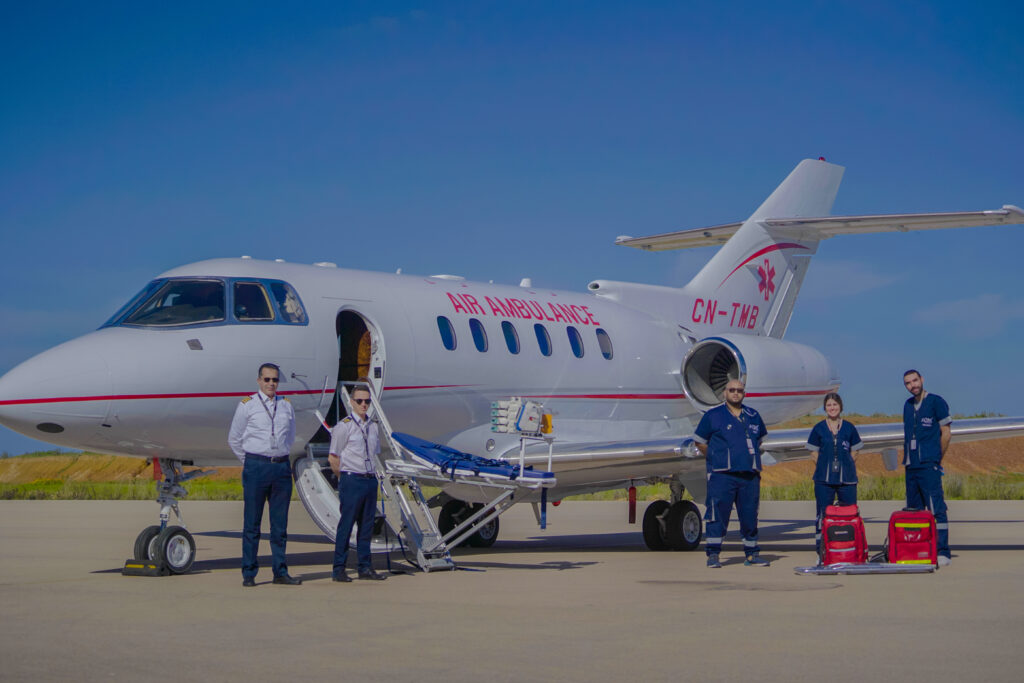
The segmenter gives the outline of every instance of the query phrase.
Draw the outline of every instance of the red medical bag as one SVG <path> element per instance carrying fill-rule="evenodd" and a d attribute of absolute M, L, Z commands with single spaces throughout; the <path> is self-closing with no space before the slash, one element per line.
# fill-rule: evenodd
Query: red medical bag
<path fill-rule="evenodd" d="M 936 522 L 931 512 L 927 510 L 917 510 L 905 509 L 894 512 L 890 518 L 888 530 L 888 548 L 887 555 L 889 563 L 908 564 L 937 564 L 937 545 Z"/>
<path fill-rule="evenodd" d="M 856 504 L 847 506 L 827 506 L 822 523 L 822 564 L 828 565 L 840 562 L 857 563 L 866 563 L 868 551 L 864 524 Z"/>

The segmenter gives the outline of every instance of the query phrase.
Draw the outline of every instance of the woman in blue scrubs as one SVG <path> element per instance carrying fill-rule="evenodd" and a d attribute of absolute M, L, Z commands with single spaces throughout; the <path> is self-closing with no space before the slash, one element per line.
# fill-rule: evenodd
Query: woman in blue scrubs
<path fill-rule="evenodd" d="M 822 548 L 821 527 L 825 509 L 836 501 L 841 505 L 852 505 L 857 503 L 857 475 L 855 462 L 856 454 L 863 444 L 855 426 L 841 417 L 843 406 L 842 400 L 838 393 L 833 392 L 826 395 L 823 402 L 826 418 L 814 426 L 808 440 L 807 449 L 817 454 L 817 462 L 813 478 L 817 512 L 816 519 L 816 547 L 820 556 Z"/>

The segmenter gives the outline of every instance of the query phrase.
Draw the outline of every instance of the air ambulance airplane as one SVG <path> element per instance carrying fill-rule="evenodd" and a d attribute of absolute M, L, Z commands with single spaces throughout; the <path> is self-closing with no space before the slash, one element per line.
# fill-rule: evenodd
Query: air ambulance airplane
<path fill-rule="evenodd" d="M 669 482 L 673 499 L 648 505 L 642 533 L 651 550 L 692 549 L 699 544 L 702 524 L 698 507 L 682 498 L 684 488 L 703 501 L 706 469 L 690 438 L 702 413 L 720 403 L 727 378 L 745 379 L 748 399 L 770 425 L 811 412 L 841 382 L 828 360 L 818 350 L 783 339 L 805 274 L 821 239 L 846 234 L 1024 223 L 1024 211 L 1014 206 L 978 212 L 828 217 L 844 168 L 818 160 L 804 160 L 745 222 L 640 238 L 619 237 L 618 244 L 652 250 L 722 246 L 691 282 L 681 289 L 604 280 L 590 282 L 587 293 L 478 283 L 447 275 L 419 276 L 354 271 L 326 263 L 304 265 L 239 258 L 209 260 L 172 269 L 153 280 L 96 331 L 34 356 L 0 378 L 0 423 L 27 436 L 82 450 L 160 459 L 166 476 L 162 518 L 182 494 L 181 464 L 237 465 L 225 442 L 237 400 L 252 393 L 257 366 L 268 360 L 282 366 L 280 389 L 295 405 L 298 438 L 292 454 L 297 466 L 307 456 L 307 441 L 324 439 L 315 411 L 331 412 L 338 382 L 368 376 L 394 429 L 491 458 L 518 456 L 518 437 L 490 430 L 490 402 L 518 395 L 540 402 L 555 415 L 552 498 L 657 481 Z M 1024 418 L 955 421 L 954 440 L 1023 434 Z M 765 440 L 768 461 L 803 455 L 808 430 L 776 430 Z M 861 434 L 872 450 L 902 447 L 902 425 L 863 426 Z M 453 486 L 442 499 L 449 520 L 464 518 L 477 501 L 472 490 Z M 144 556 L 162 527 L 153 525 L 140 534 L 135 551 Z M 308 510 L 328 535 L 327 510 L 304 499 Z M 477 546 L 493 544 L 497 519 L 475 536 Z M 528 459 L 547 465 L 547 446 Z"/>

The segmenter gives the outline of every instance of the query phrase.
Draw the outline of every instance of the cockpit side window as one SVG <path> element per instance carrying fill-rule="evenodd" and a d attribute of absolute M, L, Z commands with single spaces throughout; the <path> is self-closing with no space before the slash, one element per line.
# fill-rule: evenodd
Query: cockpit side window
<path fill-rule="evenodd" d="M 263 286 L 257 282 L 234 282 L 233 310 L 235 318 L 240 321 L 268 321 L 273 320 L 274 316 L 268 296 Z"/>
<path fill-rule="evenodd" d="M 211 279 L 170 279 L 163 282 L 161 286 L 132 311 L 120 324 L 138 326 L 175 326 L 204 323 L 225 321 L 225 286 L 222 281 Z"/>
<path fill-rule="evenodd" d="M 293 288 L 287 283 L 280 281 L 271 281 L 269 284 L 272 293 L 277 303 L 280 314 L 283 320 L 288 323 L 305 324 L 307 321 L 307 316 L 301 301 Z"/>

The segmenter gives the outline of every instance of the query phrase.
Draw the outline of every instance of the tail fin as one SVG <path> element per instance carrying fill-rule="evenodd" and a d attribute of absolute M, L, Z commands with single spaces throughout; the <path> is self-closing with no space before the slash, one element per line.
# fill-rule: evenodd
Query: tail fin
<path fill-rule="evenodd" d="M 735 331 L 745 331 L 752 334 L 782 338 L 787 328 L 800 287 L 819 240 L 804 233 L 797 237 L 787 236 L 783 228 L 769 227 L 762 223 L 765 219 L 827 216 L 830 212 L 844 171 L 843 167 L 817 160 L 808 159 L 801 162 L 735 233 L 684 289 L 686 293 L 709 303 L 704 309 L 705 322 Z"/>

